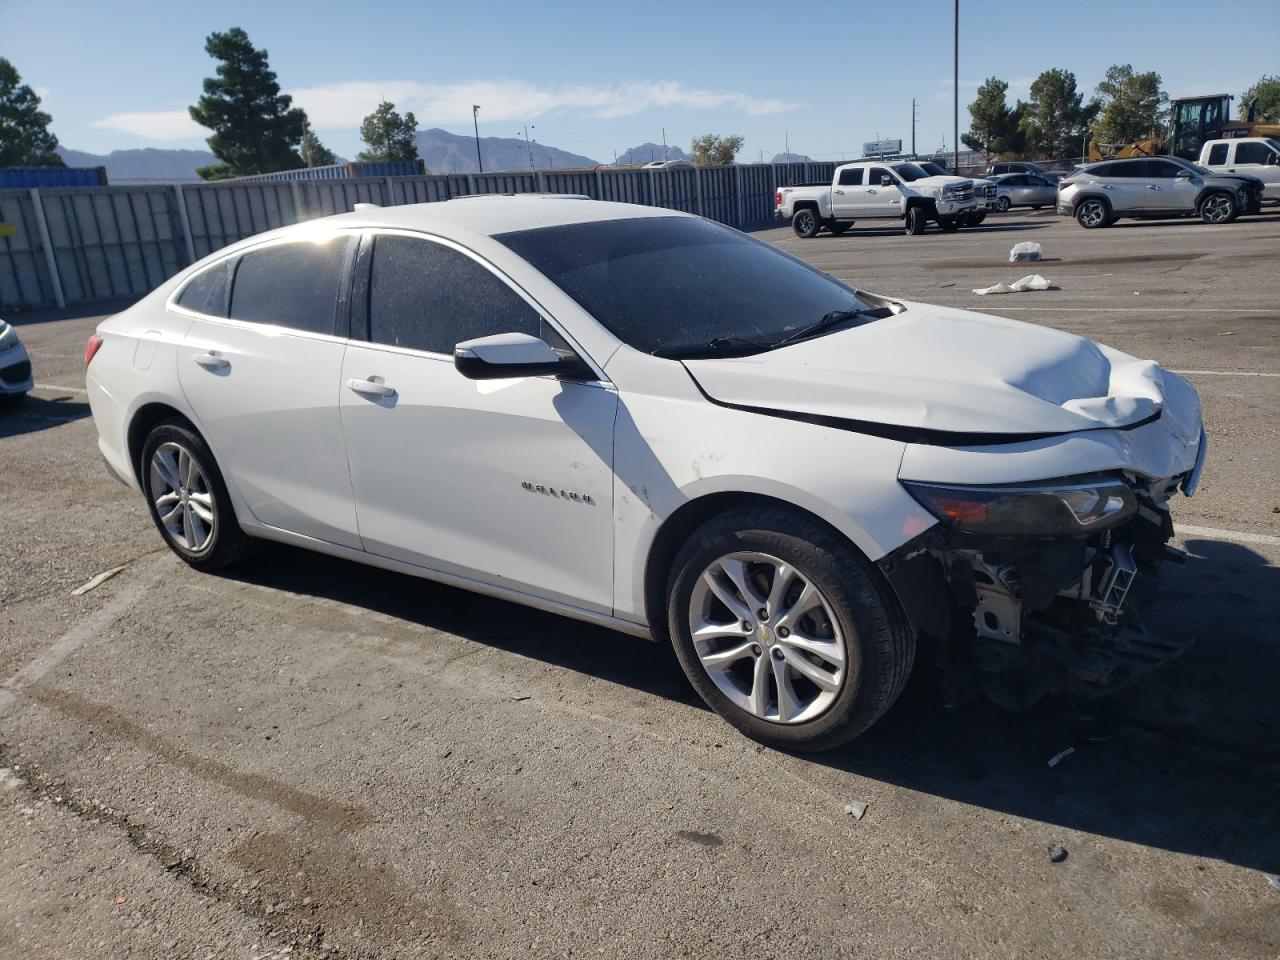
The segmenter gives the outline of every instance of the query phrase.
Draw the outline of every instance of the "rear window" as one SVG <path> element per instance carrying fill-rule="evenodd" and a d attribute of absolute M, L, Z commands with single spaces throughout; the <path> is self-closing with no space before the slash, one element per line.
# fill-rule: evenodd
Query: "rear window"
<path fill-rule="evenodd" d="M 178 296 L 176 303 L 187 309 L 210 316 L 223 317 L 227 315 L 227 299 L 228 279 L 231 265 L 231 261 L 225 261 L 196 274 L 186 285 Z"/>
<path fill-rule="evenodd" d="M 241 257 L 235 270 L 230 306 L 230 317 L 238 320 L 274 324 L 312 333 L 333 334 L 340 279 L 348 241 L 347 237 L 333 237 L 323 242 L 303 241 L 281 243 L 249 251 Z"/>
<path fill-rule="evenodd" d="M 850 287 L 773 247 L 724 226 L 693 217 L 644 217 L 548 227 L 505 234 L 495 238 L 540 271 L 622 341 L 642 351 L 683 354 L 720 340 L 774 342 L 836 310 L 867 310 Z"/>

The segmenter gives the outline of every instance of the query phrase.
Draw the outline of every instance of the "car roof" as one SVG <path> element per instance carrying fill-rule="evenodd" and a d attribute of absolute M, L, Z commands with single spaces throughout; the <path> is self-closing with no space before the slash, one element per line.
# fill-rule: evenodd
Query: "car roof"
<path fill-rule="evenodd" d="M 592 200 L 588 197 L 541 194 L 500 195 L 493 194 L 454 198 L 447 201 L 383 207 L 364 205 L 352 212 L 324 218 L 324 222 L 343 227 L 383 227 L 422 230 L 449 227 L 458 227 L 489 236 L 524 230 L 580 223 L 655 217 L 687 217 L 692 215 L 678 211 L 641 205 Z"/>

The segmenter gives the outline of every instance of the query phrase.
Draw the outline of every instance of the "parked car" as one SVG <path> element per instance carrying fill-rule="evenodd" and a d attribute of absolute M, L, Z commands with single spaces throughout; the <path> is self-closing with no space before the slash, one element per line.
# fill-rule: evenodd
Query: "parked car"
<path fill-rule="evenodd" d="M 641 169 L 666 169 L 695 166 L 691 160 L 675 159 L 677 160 L 654 161 L 643 164 Z"/>
<path fill-rule="evenodd" d="M 1027 206 L 1035 210 L 1054 205 L 1057 199 L 1058 189 L 1054 182 L 1045 177 L 1033 174 L 1019 173 L 997 175 L 994 179 L 996 187 L 996 209 L 1003 213 L 1016 206 Z"/>
<path fill-rule="evenodd" d="M 7 404 L 15 404 L 21 401 L 34 386 L 30 358 L 18 336 L 16 328 L 0 318 L 0 402 Z"/>
<path fill-rule="evenodd" d="M 1199 165 L 1217 174 L 1245 174 L 1258 177 L 1264 184 L 1263 200 L 1269 202 L 1280 202 L 1280 142 L 1272 138 L 1234 138 L 1208 141 L 1202 148 Z"/>
<path fill-rule="evenodd" d="M 261 537 L 465 588 L 672 644 L 692 684 L 715 711 L 751 737 L 787 748 L 828 749 L 867 729 L 897 698 L 917 656 L 996 683 L 1097 694 L 1161 659 L 1158 638 L 1133 657 L 1124 618 L 1129 583 L 1158 564 L 1171 529 L 1169 498 L 1194 491 L 1206 451 L 1197 392 L 1180 376 L 1070 333 L 985 315 L 884 297 L 860 290 L 752 237 L 708 220 L 652 207 L 561 198 L 489 196 L 344 213 L 236 242 L 185 270 L 97 328 L 86 349 L 86 384 L 102 454 L 112 472 L 143 495 L 160 536 L 194 569 L 218 570 L 248 555 Z"/>
<path fill-rule="evenodd" d="M 1232 221 L 1242 213 L 1260 209 L 1263 186 L 1259 178 L 1241 174 L 1221 175 L 1178 157 L 1162 156 L 1101 161 L 1078 167 L 1059 183 L 1056 207 L 1059 214 L 1074 217 L 1081 226 L 1090 229 L 1108 226 L 1121 218 L 1162 218 L 1199 215 L 1206 223 L 1220 224 Z"/>
<path fill-rule="evenodd" d="M 928 222 L 934 221 L 945 231 L 953 231 L 969 220 L 978 209 L 973 180 L 961 177 L 932 175 L 914 162 L 859 161 L 836 166 L 832 182 L 783 187 L 775 192 L 775 217 L 790 220 L 797 236 L 808 239 L 815 236 L 824 228 L 837 237 L 858 219 L 898 219 L 903 221 L 908 234 L 923 234 Z"/>
<path fill-rule="evenodd" d="M 985 219 L 987 214 L 996 210 L 997 204 L 997 189 L 994 180 L 986 178 L 973 177 L 975 197 L 978 201 L 976 208 L 962 225 L 971 226 L 982 223 Z M 947 170 L 941 165 L 933 161 L 914 161 L 929 174 L 936 176 L 949 176 Z"/>

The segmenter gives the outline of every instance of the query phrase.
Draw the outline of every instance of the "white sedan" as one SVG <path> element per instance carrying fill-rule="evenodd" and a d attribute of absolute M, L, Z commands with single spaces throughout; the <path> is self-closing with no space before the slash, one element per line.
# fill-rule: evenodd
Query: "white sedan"
<path fill-rule="evenodd" d="M 25 348 L 19 339 L 16 328 L 0 318 L 0 405 L 10 405 L 19 403 L 34 386 L 31 363 Z"/>
<path fill-rule="evenodd" d="M 562 197 L 476 197 L 344 214 L 260 235 L 213 253 L 99 327 L 89 344 L 87 382 L 101 450 L 112 472 L 144 494 L 161 536 L 184 561 L 201 571 L 225 567 L 266 538 L 433 579 L 672 643 L 691 682 L 712 708 L 752 738 L 793 749 L 828 749 L 863 732 L 895 701 L 918 655 L 1000 698 L 1029 699 L 1052 688 L 1103 693 L 1173 652 L 1128 626 L 1128 584 L 1164 556 L 1171 495 L 1194 490 L 1206 450 L 1197 394 L 1181 377 L 1083 338 L 1009 320 L 878 296 L 855 288 L 744 234 L 706 220 L 661 209 Z"/>

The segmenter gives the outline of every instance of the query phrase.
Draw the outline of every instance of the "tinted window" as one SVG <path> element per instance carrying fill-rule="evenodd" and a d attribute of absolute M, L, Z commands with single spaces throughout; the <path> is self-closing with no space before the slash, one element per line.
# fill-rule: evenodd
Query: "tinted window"
<path fill-rule="evenodd" d="M 1271 153 L 1270 149 L 1263 143 L 1241 143 L 1236 145 L 1235 163 L 1240 164 L 1266 164 Z"/>
<path fill-rule="evenodd" d="M 324 242 L 302 241 L 277 244 L 248 252 L 241 257 L 235 269 L 231 300 L 230 316 L 234 319 L 280 325 L 314 333 L 333 334 L 339 287 L 348 238 L 335 236 Z"/>
<path fill-rule="evenodd" d="M 1143 178 L 1149 176 L 1147 162 L 1143 160 L 1133 160 L 1111 164 L 1110 177 L 1127 178 Z"/>
<path fill-rule="evenodd" d="M 1208 165 L 1223 165 L 1227 162 L 1228 144 L 1221 143 L 1215 145 L 1211 148 L 1208 160 Z"/>
<path fill-rule="evenodd" d="M 647 217 L 542 228 L 506 234 L 496 238 L 539 270 L 621 340 L 645 352 L 691 353 L 724 338 L 741 347 L 742 341 L 773 342 L 835 310 L 867 309 L 849 287 L 771 246 L 720 225 L 694 218 Z"/>
<path fill-rule="evenodd" d="M 929 173 L 916 164 L 898 164 L 893 169 L 904 182 L 911 182 L 929 177 Z"/>
<path fill-rule="evenodd" d="M 200 272 L 184 287 L 176 302 L 185 308 L 211 316 L 226 317 L 227 284 L 230 268 L 230 262 L 224 262 Z"/>
<path fill-rule="evenodd" d="M 840 172 L 837 184 L 843 186 L 858 185 L 862 184 L 863 169 L 859 168 L 856 169 L 847 169 Z"/>
<path fill-rule="evenodd" d="M 1145 176 L 1155 179 L 1169 179 L 1176 178 L 1183 169 L 1177 164 L 1161 160 L 1149 160 L 1145 162 L 1147 172 Z"/>
<path fill-rule="evenodd" d="M 897 185 L 885 168 L 872 168 L 868 171 L 867 184 L 874 186 L 880 186 L 883 178 L 889 177 L 892 185 Z"/>
<path fill-rule="evenodd" d="M 1014 187 L 1026 185 L 1027 179 L 1024 175 L 1013 175 L 1007 177 L 1002 183 L 1007 187 Z"/>
<path fill-rule="evenodd" d="M 459 342 L 500 333 L 518 332 L 540 337 L 540 315 L 505 283 L 473 259 L 443 244 L 406 236 L 384 235 L 375 238 L 370 295 L 370 338 L 373 342 L 451 355 Z"/>

